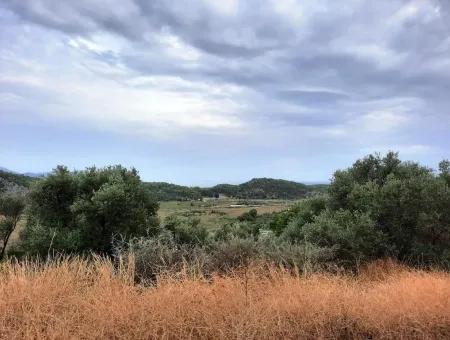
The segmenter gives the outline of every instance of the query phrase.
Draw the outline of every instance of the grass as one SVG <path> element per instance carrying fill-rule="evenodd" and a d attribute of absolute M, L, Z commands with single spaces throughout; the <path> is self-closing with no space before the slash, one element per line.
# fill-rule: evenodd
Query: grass
<path fill-rule="evenodd" d="M 316 274 L 305 277 L 292 275 L 276 269 L 263 272 L 258 268 L 210 280 L 185 276 L 168 276 L 160 278 L 156 286 L 146 287 L 133 284 L 132 268 L 120 267 L 115 269 L 109 261 L 101 259 L 91 262 L 77 259 L 47 263 L 3 264 L 0 270 L 0 339 L 38 339 L 42 338 L 61 339 L 150 339 L 154 338 L 171 339 L 179 338 L 228 339 L 329 338 L 441 339 L 450 337 L 450 273 L 414 271 L 391 263 L 374 264 L 362 270 L 358 276 Z"/>
<path fill-rule="evenodd" d="M 172 215 L 182 215 L 200 218 L 201 223 L 207 225 L 219 225 L 234 219 L 253 208 L 257 210 L 259 214 L 271 213 L 285 210 L 296 201 L 291 200 L 249 200 L 251 201 L 224 199 L 219 200 L 213 200 L 205 202 L 199 201 L 176 201 L 160 202 L 160 208 L 157 215 L 162 219 Z M 242 204 L 247 202 L 247 205 Z"/>

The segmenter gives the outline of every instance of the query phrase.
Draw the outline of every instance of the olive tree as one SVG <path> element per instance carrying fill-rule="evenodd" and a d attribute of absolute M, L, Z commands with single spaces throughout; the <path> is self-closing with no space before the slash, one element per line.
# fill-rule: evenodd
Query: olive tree
<path fill-rule="evenodd" d="M 25 199 L 23 195 L 19 194 L 15 194 L 9 193 L 0 196 L 0 242 L 1 240 L 0 249 L 0 260 L 4 257 L 7 245 L 11 235 L 16 228 L 20 220 L 22 215 L 25 208 Z"/>
<path fill-rule="evenodd" d="M 141 181 L 135 169 L 129 170 L 120 166 L 114 166 L 99 169 L 92 167 L 83 171 L 71 172 L 65 167 L 58 167 L 46 178 L 36 183 L 32 186 L 30 194 L 30 204 L 28 221 L 21 235 L 23 250 L 28 253 L 44 253 L 51 249 L 69 252 L 92 251 L 109 254 L 112 250 L 112 245 L 114 237 L 128 238 L 146 235 L 158 225 L 157 214 L 158 205 Z"/>

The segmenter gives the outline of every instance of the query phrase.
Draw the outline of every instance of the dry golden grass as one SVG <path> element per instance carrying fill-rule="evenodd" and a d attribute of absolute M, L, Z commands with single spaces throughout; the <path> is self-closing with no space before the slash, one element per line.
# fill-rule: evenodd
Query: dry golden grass
<path fill-rule="evenodd" d="M 136 286 L 127 268 L 114 269 L 108 261 L 99 259 L 91 263 L 80 260 L 63 260 L 44 265 L 28 263 L 18 265 L 4 264 L 0 269 L 0 339 L 69 339 L 73 338 L 140 339 L 160 338 L 167 339 L 184 338 L 226 339 L 303 338 L 343 338 L 442 339 L 450 337 L 450 277 L 449 273 L 412 271 L 392 264 L 375 264 L 363 270 L 358 277 L 315 274 L 307 277 L 295 276 L 276 270 L 262 272 L 255 269 L 247 271 L 245 276 L 238 274 L 210 279 L 162 277 L 155 287 Z"/>

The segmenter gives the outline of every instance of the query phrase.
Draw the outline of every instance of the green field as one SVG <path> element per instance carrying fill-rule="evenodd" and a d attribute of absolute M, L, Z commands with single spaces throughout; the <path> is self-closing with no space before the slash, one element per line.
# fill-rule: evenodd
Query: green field
<path fill-rule="evenodd" d="M 295 200 L 246 200 L 224 199 L 201 201 L 176 201 L 160 202 L 160 206 L 158 214 L 161 220 L 174 215 L 188 217 L 199 218 L 202 224 L 209 225 L 218 225 L 228 221 L 234 220 L 239 216 L 252 209 L 256 209 L 259 215 L 281 211 L 286 209 L 296 202 Z"/>

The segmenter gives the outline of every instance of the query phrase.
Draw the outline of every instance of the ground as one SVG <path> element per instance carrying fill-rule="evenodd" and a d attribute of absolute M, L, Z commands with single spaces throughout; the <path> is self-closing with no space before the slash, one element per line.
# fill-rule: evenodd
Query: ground
<path fill-rule="evenodd" d="M 233 219 L 252 209 L 256 209 L 259 214 L 271 213 L 285 210 L 290 206 L 296 202 L 292 200 L 246 200 L 224 199 L 214 200 L 205 202 L 201 201 L 175 201 L 161 202 L 158 216 L 163 220 L 169 216 L 174 215 L 200 218 L 202 224 L 211 225 L 219 224 Z"/>
<path fill-rule="evenodd" d="M 291 200 L 248 200 L 226 199 L 219 200 L 213 200 L 205 202 L 201 201 L 174 201 L 160 202 L 160 206 L 158 214 L 162 222 L 167 217 L 172 215 L 199 218 L 202 224 L 215 227 L 221 225 L 226 222 L 231 221 L 251 209 L 256 209 L 259 215 L 269 213 L 285 210 L 297 201 Z M 19 224 L 11 236 L 8 248 L 14 246 L 18 241 L 20 229 L 25 222 L 24 218 Z"/>

